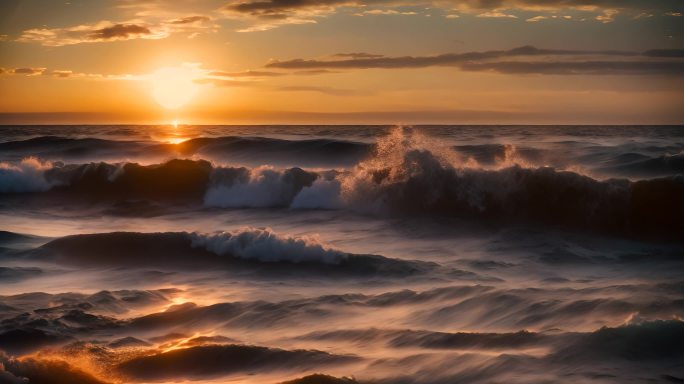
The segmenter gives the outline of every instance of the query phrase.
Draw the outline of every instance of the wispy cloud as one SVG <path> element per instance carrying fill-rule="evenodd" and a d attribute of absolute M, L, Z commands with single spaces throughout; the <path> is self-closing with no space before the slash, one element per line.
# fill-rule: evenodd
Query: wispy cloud
<path fill-rule="evenodd" d="M 532 61 L 528 62 L 516 61 L 508 61 L 485 63 L 464 63 L 459 67 L 465 71 L 487 71 L 505 74 L 534 74 L 557 75 L 671 75 L 680 76 L 684 75 L 684 63 L 676 61 L 607 61 Z"/>
<path fill-rule="evenodd" d="M 3 73 L 9 73 L 17 75 L 22 75 L 31 76 L 42 75 L 46 70 L 46 68 L 36 68 L 25 67 L 21 68 L 17 68 L 3 71 Z"/>
<path fill-rule="evenodd" d="M 628 1 L 614 0 L 475 0 L 425 0 L 407 3 L 401 0 L 237 0 L 229 2 L 221 8 L 221 12 L 228 17 L 239 18 L 247 21 L 249 26 L 238 31 L 244 32 L 263 31 L 289 24 L 297 24 L 316 23 L 318 19 L 334 14 L 341 8 L 356 10 L 353 14 L 358 16 L 369 15 L 413 15 L 418 13 L 413 10 L 406 10 L 406 6 L 431 8 L 445 10 L 447 18 L 458 18 L 462 14 L 469 14 L 481 18 L 499 18 L 516 19 L 523 16 L 515 13 L 524 12 L 544 13 L 539 17 L 552 16 L 559 12 L 578 11 L 593 14 L 588 17 L 603 23 L 612 22 L 618 14 L 625 13 L 633 16 L 644 13 L 654 14 L 681 15 L 684 10 L 684 3 L 679 0 L 632 0 Z"/>
<path fill-rule="evenodd" d="M 490 11 L 478 14 L 477 13 L 477 17 L 482 18 L 510 18 L 517 19 L 518 17 L 512 14 L 505 13 L 500 11 Z"/>
<path fill-rule="evenodd" d="M 23 31 L 16 41 L 27 43 L 38 43 L 42 45 L 54 47 L 86 43 L 95 43 L 141 39 L 157 40 L 166 38 L 175 33 L 185 33 L 189 35 L 210 31 L 214 32 L 218 30 L 218 26 L 212 23 L 212 19 L 206 16 L 195 15 L 152 23 L 136 20 L 121 22 L 102 21 L 92 24 L 86 24 L 63 28 L 36 28 Z"/>
<path fill-rule="evenodd" d="M 361 12 L 354 14 L 358 16 L 371 15 L 418 15 L 418 13 L 414 11 L 402 11 L 394 9 L 374 9 L 370 10 L 366 10 Z"/>
<path fill-rule="evenodd" d="M 82 78 L 99 79 L 122 80 L 127 80 L 134 79 L 135 76 L 128 74 L 107 74 L 89 73 L 75 72 L 71 70 L 60 70 L 50 69 L 43 67 L 19 67 L 17 68 L 0 68 L 0 75 L 5 76 L 25 76 L 29 77 L 40 76 L 47 76 L 59 78 Z"/>
<path fill-rule="evenodd" d="M 360 69 L 381 68 L 385 69 L 410 68 L 420 68 L 436 66 L 453 66 L 465 71 L 487 71 L 512 74 L 585 74 L 589 75 L 598 74 L 641 75 L 653 74 L 662 75 L 684 75 L 684 60 L 675 60 L 684 57 L 684 50 L 651 50 L 643 52 L 615 51 L 595 51 L 544 49 L 529 46 L 525 46 L 509 50 L 457 53 L 450 53 L 432 56 L 413 56 L 391 57 L 372 55 L 368 57 L 348 57 L 336 55 L 328 59 L 297 59 L 285 61 L 274 61 L 267 64 L 266 68 L 295 69 Z"/>
<path fill-rule="evenodd" d="M 343 89 L 330 87 L 316 86 L 284 86 L 276 89 L 280 91 L 297 92 L 313 92 L 336 96 L 357 96 L 362 95 L 368 93 L 361 92 L 356 90 L 348 89 Z"/>

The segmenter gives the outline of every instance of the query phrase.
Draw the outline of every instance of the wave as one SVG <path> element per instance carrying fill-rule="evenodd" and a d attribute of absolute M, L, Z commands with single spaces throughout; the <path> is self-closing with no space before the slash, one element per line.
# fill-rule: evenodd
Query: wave
<path fill-rule="evenodd" d="M 681 359 L 684 355 L 684 350 L 680 347 L 684 341 L 684 322 L 677 320 L 658 320 L 634 324 L 627 324 L 619 327 L 611 328 L 605 327 L 594 332 L 583 335 L 575 339 L 574 343 L 557 351 L 550 357 L 554 360 L 569 361 L 590 361 L 614 359 L 620 359 L 632 361 L 660 361 Z"/>
<path fill-rule="evenodd" d="M 97 384 L 108 384 L 107 382 L 100 380 L 92 375 L 77 368 L 64 361 L 32 358 L 18 359 L 11 358 L 0 354 L 0 382 L 10 384 L 43 383 Z"/>
<path fill-rule="evenodd" d="M 212 183 L 204 196 L 204 205 L 216 207 L 287 207 L 291 205 L 295 198 L 304 188 L 309 187 L 319 178 L 318 174 L 305 171 L 299 168 L 294 168 L 280 171 L 269 168 L 258 168 L 251 171 L 245 168 L 219 168 L 214 171 Z"/>
<path fill-rule="evenodd" d="M 653 157 L 637 154 L 626 154 L 623 158 L 621 155 L 621 164 L 608 168 L 608 170 L 614 173 L 629 175 L 650 176 L 655 175 L 660 176 L 674 174 L 684 174 L 684 154 L 680 153 L 679 154 L 665 155 Z"/>
<path fill-rule="evenodd" d="M 193 233 L 191 246 L 196 247 L 202 247 L 218 255 L 228 255 L 244 259 L 253 259 L 262 262 L 291 262 L 295 263 L 306 262 L 314 262 L 326 264 L 338 264 L 347 258 L 348 254 L 328 247 L 317 238 L 309 236 L 296 238 L 291 236 L 279 236 L 270 229 L 252 229 L 218 233 L 209 235 Z"/>
<path fill-rule="evenodd" d="M 281 164 L 294 162 L 299 165 L 310 166 L 353 165 L 371 153 L 373 145 L 369 144 L 350 141 L 327 139 L 290 140 L 261 137 L 252 137 L 230 136 L 228 137 L 204 138 L 191 139 L 176 145 L 175 149 L 182 155 L 199 155 L 224 160 L 253 162 L 259 158 L 267 160 L 271 163 Z"/>
<path fill-rule="evenodd" d="M 359 382 L 352 378 L 345 378 L 347 377 L 340 378 L 322 374 L 313 374 L 307 376 L 292 380 L 281 383 L 282 384 L 358 384 Z"/>
<path fill-rule="evenodd" d="M 57 184 L 47 180 L 45 173 L 53 168 L 52 163 L 42 161 L 32 157 L 24 159 L 18 164 L 13 164 L 4 162 L 0 162 L 0 194 L 5 193 L 13 193 L 34 192 L 47 191 Z"/>
<path fill-rule="evenodd" d="M 454 333 L 408 330 L 389 330 L 372 328 L 368 329 L 325 331 L 314 332 L 298 338 L 305 340 L 354 342 L 352 343 L 376 343 L 381 340 L 393 348 L 414 348 L 468 350 L 487 349 L 500 350 L 536 347 L 549 344 L 554 337 L 538 333 L 523 331 L 512 333 L 470 333 L 462 332 Z"/>
<path fill-rule="evenodd" d="M 118 365 L 118 370 L 130 377 L 140 380 L 150 380 L 154 381 L 175 380 L 182 378 L 198 378 L 257 370 L 303 370 L 330 365 L 348 364 L 359 360 L 358 357 L 337 355 L 314 350 L 287 350 L 247 345 L 208 345 L 187 348 L 133 358 Z"/>
<path fill-rule="evenodd" d="M 374 155 L 346 171 L 312 171 L 299 168 L 278 169 L 271 167 L 221 167 L 204 160 L 174 160 L 154 165 L 93 163 L 82 165 L 51 165 L 31 159 L 14 168 L 7 165 L 0 177 L 20 182 L 3 182 L 0 192 L 47 192 L 54 196 L 73 197 L 89 201 L 160 200 L 184 200 L 211 207 L 238 208 L 342 209 L 388 216 L 450 218 L 508 224 L 527 224 L 642 238 L 684 239 L 684 230 L 678 219 L 684 215 L 684 175 L 637 181 L 622 179 L 599 180 L 574 172 L 525 165 L 513 150 L 507 150 L 496 166 L 485 166 L 411 130 L 397 130 L 378 141 Z"/>
<path fill-rule="evenodd" d="M 50 160 L 107 160 L 134 159 L 138 160 L 171 158 L 176 157 L 201 157 L 223 162 L 243 163 L 253 165 L 267 164 L 317 166 L 327 166 L 340 167 L 353 165 L 371 153 L 373 145 L 361 142 L 327 139 L 289 140 L 265 137 L 230 136 L 193 138 L 176 144 L 161 143 L 153 141 L 124 141 L 90 138 L 73 138 L 54 136 L 43 136 L 25 140 L 0 143 L 0 151 L 6 161 L 29 156 Z"/>
<path fill-rule="evenodd" d="M 155 233 L 120 232 L 66 236 L 51 241 L 32 253 L 33 257 L 51 260 L 64 264 L 82 266 L 175 269 L 223 269 L 229 271 L 249 271 L 284 276 L 290 274 L 297 276 L 301 274 L 339 276 L 374 276 L 395 277 L 417 275 L 433 271 L 442 271 L 455 276 L 474 277 L 474 273 L 444 268 L 435 263 L 421 261 L 394 259 L 381 256 L 352 254 L 331 248 L 314 237 L 296 237 L 279 235 L 267 228 L 243 228 L 238 230 L 210 234 L 179 232 Z"/>
<path fill-rule="evenodd" d="M 96 346 L 75 344 L 64 351 L 87 356 L 94 354 L 99 350 L 101 354 L 97 360 L 100 365 L 106 364 L 106 373 L 87 365 L 91 372 L 78 369 L 84 365 L 71 360 L 63 361 L 64 357 L 57 358 L 39 355 L 18 359 L 9 357 L 0 353 L 0 382 L 5 383 L 62 383 L 85 384 L 105 384 L 111 381 L 104 381 L 97 376 L 115 377 L 117 382 L 127 382 L 131 380 L 156 381 L 215 378 L 224 375 L 240 373 L 247 373 L 258 370 L 289 372 L 300 372 L 312 369 L 349 364 L 359 361 L 358 357 L 347 355 L 338 355 L 320 351 L 298 349 L 290 350 L 248 345 L 212 345 L 198 346 L 162 352 L 153 350 L 149 353 L 132 353 L 120 356 Z"/>

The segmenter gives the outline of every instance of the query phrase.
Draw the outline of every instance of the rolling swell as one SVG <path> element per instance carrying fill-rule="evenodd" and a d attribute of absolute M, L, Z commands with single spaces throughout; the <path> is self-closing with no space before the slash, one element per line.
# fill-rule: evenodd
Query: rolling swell
<path fill-rule="evenodd" d="M 178 232 L 155 233 L 119 232 L 68 236 L 56 239 L 42 246 L 35 256 L 54 260 L 62 264 L 95 267 L 126 267 L 135 268 L 146 267 L 172 270 L 187 269 L 219 269 L 281 275 L 286 275 L 365 276 L 395 277 L 417 275 L 441 269 L 437 263 L 387 258 L 377 255 L 360 255 L 347 253 L 329 247 L 316 238 L 279 235 L 269 229 L 244 228 L 239 230 L 209 234 Z M 449 268 L 446 272 L 471 277 L 475 274 Z"/>
<path fill-rule="evenodd" d="M 41 136 L 25 140 L 0 143 L 1 160 L 17 160 L 32 155 L 46 160 L 96 161 L 94 160 L 133 159 L 140 160 L 198 156 L 213 160 L 239 162 L 253 165 L 268 164 L 315 166 L 351 166 L 370 154 L 372 150 L 372 144 L 351 141 L 328 139 L 287 140 L 267 137 L 226 136 L 193 138 L 176 144 L 161 143 L 154 141 L 145 141 L 113 140 L 97 138 L 74 138 L 55 136 Z"/>
<path fill-rule="evenodd" d="M 623 179 L 598 180 L 582 174 L 545 167 L 522 166 L 509 159 L 497 166 L 481 166 L 417 134 L 400 131 L 378 141 L 374 155 L 346 171 L 313 171 L 296 168 L 278 169 L 271 167 L 221 167 L 204 160 L 171 160 L 165 163 L 145 166 L 135 163 L 111 164 L 102 162 L 79 165 L 58 165 L 30 159 L 18 165 L 0 167 L 0 192 L 6 194 L 25 192 L 46 192 L 52 196 L 76 197 L 80 200 L 120 202 L 130 200 L 162 201 L 177 200 L 213 207 L 244 208 L 344 209 L 381 215 L 409 217 L 453 218 L 500 224 L 529 224 L 631 237 L 659 239 L 684 239 L 684 230 L 678 220 L 684 215 L 684 179 L 682 175 L 635 181 Z M 190 152 L 203 147 L 220 139 L 193 139 L 187 144 Z M 237 139 L 220 138 L 230 145 Z M 135 212 L 140 204 L 128 203 Z M 117 206 L 125 212 L 127 204 Z"/>
<path fill-rule="evenodd" d="M 333 364 L 337 365 L 357 361 L 357 357 L 333 355 L 325 352 L 310 350 L 284 350 L 280 349 L 245 345 L 205 345 L 139 357 L 123 362 L 117 368 L 125 374 L 140 380 L 169 380 L 182 378 L 199 378 L 261 369 L 276 370 L 287 370 L 325 366 Z"/>
<path fill-rule="evenodd" d="M 372 145 L 358 142 L 328 139 L 289 140 L 261 137 L 228 136 L 224 137 L 191 139 L 176 145 L 174 149 L 184 156 L 196 154 L 212 158 L 243 161 L 255 160 L 257 156 L 276 164 L 293 163 L 304 166 L 321 165 L 331 166 L 346 165 L 353 165 L 371 153 Z"/>

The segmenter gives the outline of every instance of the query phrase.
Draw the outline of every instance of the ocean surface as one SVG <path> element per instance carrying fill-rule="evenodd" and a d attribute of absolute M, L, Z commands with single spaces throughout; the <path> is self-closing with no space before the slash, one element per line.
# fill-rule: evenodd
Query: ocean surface
<path fill-rule="evenodd" d="M 0 126 L 0 383 L 349 383 L 684 383 L 684 126 L 125 126 Z"/>

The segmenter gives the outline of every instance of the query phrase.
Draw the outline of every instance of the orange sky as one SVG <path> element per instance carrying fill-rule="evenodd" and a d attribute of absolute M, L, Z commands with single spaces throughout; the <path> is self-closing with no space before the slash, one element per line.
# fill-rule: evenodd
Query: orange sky
<path fill-rule="evenodd" d="M 512 124 L 684 124 L 684 44 L 682 40 L 682 1 L 676 0 L 550 0 L 542 7 L 532 0 L 400 1 L 275 0 L 205 1 L 9 1 L 0 4 L 0 123 L 158 123 L 177 119 L 185 123 L 236 124 L 310 123 L 315 124 L 395 123 Z"/>

